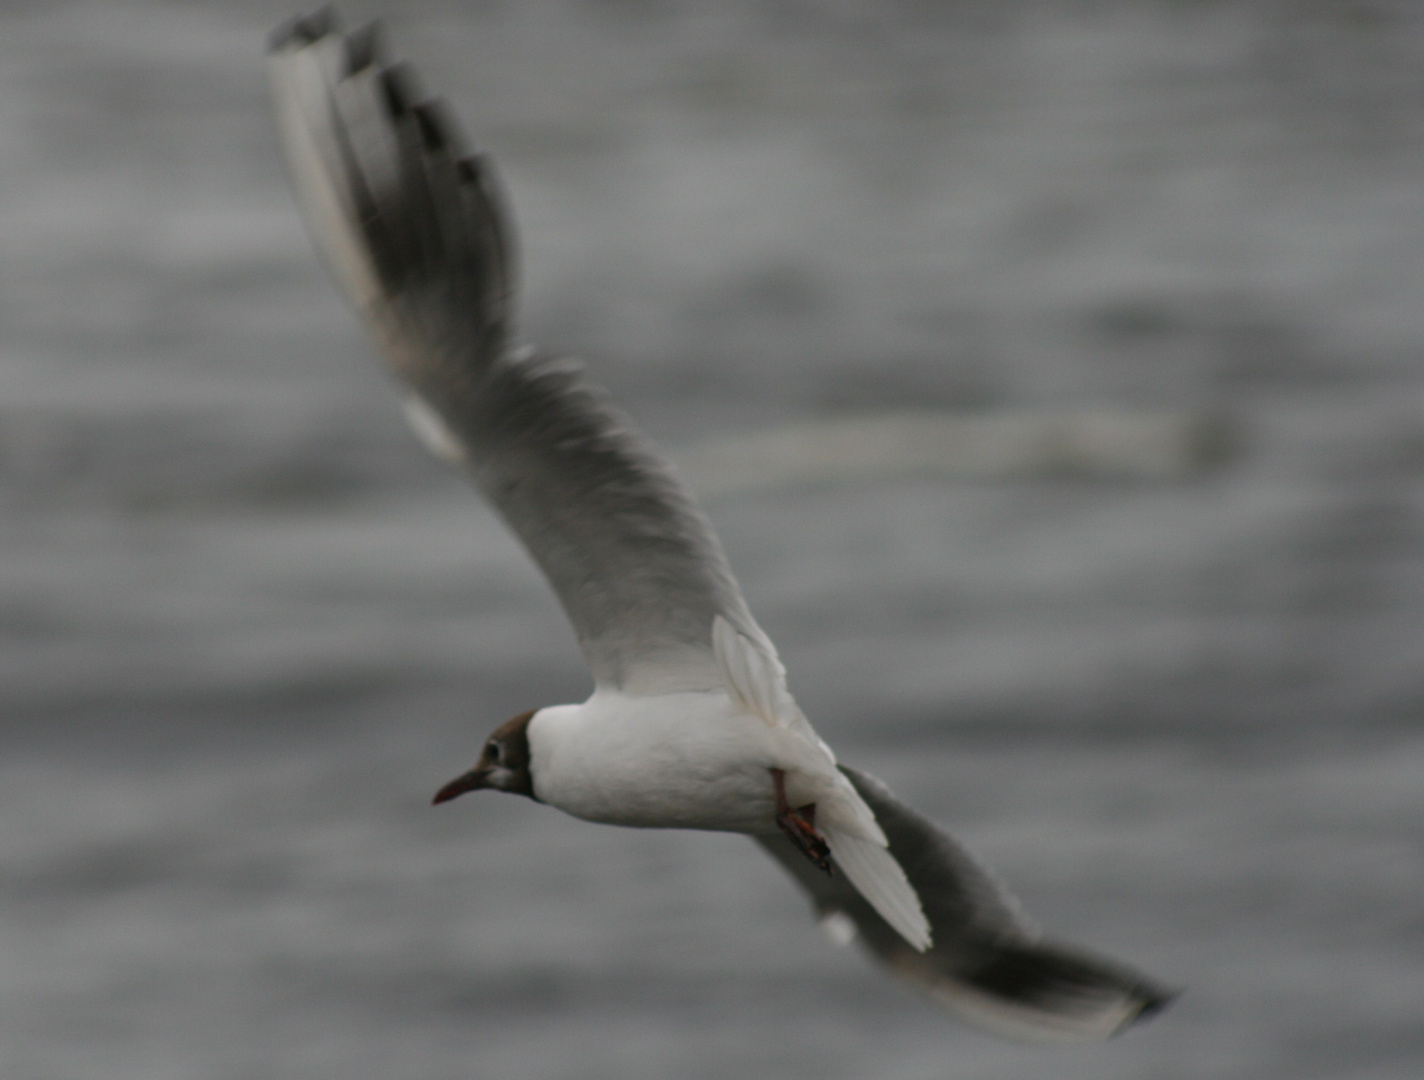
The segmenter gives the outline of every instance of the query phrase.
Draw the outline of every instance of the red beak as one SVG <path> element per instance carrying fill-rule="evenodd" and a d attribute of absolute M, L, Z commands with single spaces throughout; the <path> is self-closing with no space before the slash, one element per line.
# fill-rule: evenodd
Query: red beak
<path fill-rule="evenodd" d="M 481 769 L 475 769 L 460 776 L 443 786 L 435 795 L 432 801 L 432 805 L 437 805 L 451 800 L 465 793 L 483 788 L 488 775 L 487 770 Z"/>

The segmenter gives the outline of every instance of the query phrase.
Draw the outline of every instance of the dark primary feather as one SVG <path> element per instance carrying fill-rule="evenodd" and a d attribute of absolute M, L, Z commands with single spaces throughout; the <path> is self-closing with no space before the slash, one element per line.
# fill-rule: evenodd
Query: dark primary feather
<path fill-rule="evenodd" d="M 943 830 L 899 801 L 881 782 L 858 770 L 841 766 L 886 833 L 891 849 L 920 898 L 933 932 L 933 947 L 924 953 L 915 952 L 864 900 L 842 875 L 828 876 L 816 870 L 785 838 L 775 834 L 756 839 L 805 888 L 822 918 L 839 913 L 853 921 L 860 944 L 897 973 L 937 999 L 968 1012 L 977 1021 L 1032 1037 L 1087 1038 L 1109 1034 L 1164 1008 L 1174 994 L 1117 963 L 1043 940 L 1002 885 Z"/>
<path fill-rule="evenodd" d="M 749 637 L 760 637 L 714 534 L 683 482 L 569 360 L 512 348 L 514 279 L 512 234 L 489 160 L 466 154 L 447 107 L 426 98 L 409 67 L 388 64 L 376 30 L 340 37 L 329 14 L 290 23 L 272 41 L 273 76 L 294 176 L 317 245 L 376 333 L 394 370 L 442 419 L 464 450 L 467 468 L 540 565 L 569 616 L 596 681 L 637 691 L 640 672 L 656 673 L 657 689 L 702 689 L 720 685 L 710 645 L 713 617 L 720 614 Z M 337 212 L 323 213 L 323 194 L 334 190 Z"/>

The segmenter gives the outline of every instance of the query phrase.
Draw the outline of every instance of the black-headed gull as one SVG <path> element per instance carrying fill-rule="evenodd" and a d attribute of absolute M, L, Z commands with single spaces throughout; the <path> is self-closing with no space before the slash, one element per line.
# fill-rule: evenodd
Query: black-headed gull
<path fill-rule="evenodd" d="M 411 420 L 433 450 L 467 470 L 546 575 L 572 623 L 596 686 L 586 703 L 539 708 L 507 721 L 488 738 L 476 766 L 439 790 L 436 803 L 482 788 L 522 794 L 588 820 L 624 825 L 733 831 L 750 834 L 801 881 L 830 927 L 857 936 L 900 973 L 983 1023 L 1024 1033 L 1080 1038 L 1110 1034 L 1162 1007 L 1171 996 L 1126 968 L 1042 942 L 1003 889 L 943 832 L 899 803 L 878 781 L 838 764 L 790 695 L 774 645 L 753 619 L 709 523 L 676 473 L 570 362 L 512 341 L 514 286 L 511 229 L 489 161 L 467 153 L 445 105 L 422 94 L 408 66 L 388 64 L 376 27 L 341 35 L 329 10 L 284 25 L 271 39 L 270 72 L 282 140 L 301 208 L 315 244 L 408 390 Z"/>

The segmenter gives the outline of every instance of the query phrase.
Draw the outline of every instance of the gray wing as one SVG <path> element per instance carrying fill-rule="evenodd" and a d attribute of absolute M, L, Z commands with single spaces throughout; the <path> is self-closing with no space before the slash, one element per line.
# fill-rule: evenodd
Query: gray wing
<path fill-rule="evenodd" d="M 807 890 L 820 917 L 853 926 L 856 939 L 895 973 L 974 1022 L 1005 1034 L 1035 1039 L 1082 1040 L 1109 1036 L 1163 1009 L 1176 995 L 1120 964 L 1043 940 L 1002 885 L 944 831 L 897 800 L 881 782 L 845 765 L 840 767 L 872 810 L 890 842 L 890 848 L 920 898 L 933 932 L 933 946 L 923 954 L 915 951 L 865 901 L 840 873 L 831 877 L 818 870 L 787 839 L 779 835 L 755 838 Z"/>
<path fill-rule="evenodd" d="M 391 366 L 412 392 L 422 424 L 449 456 L 460 460 L 524 544 L 548 579 L 570 619 L 597 682 L 638 693 L 719 686 L 711 642 L 712 621 L 718 613 L 749 637 L 760 637 L 714 534 L 683 482 L 568 360 L 512 348 L 513 269 L 511 232 L 489 161 L 465 153 L 446 106 L 423 96 L 407 66 L 387 64 L 376 28 L 341 36 L 329 11 L 290 23 L 272 36 L 269 69 L 284 148 L 308 229 L 340 285 L 366 318 Z"/>

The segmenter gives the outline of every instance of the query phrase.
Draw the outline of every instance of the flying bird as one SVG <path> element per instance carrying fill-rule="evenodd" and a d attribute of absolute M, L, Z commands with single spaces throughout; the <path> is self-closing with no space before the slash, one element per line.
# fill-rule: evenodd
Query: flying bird
<path fill-rule="evenodd" d="M 378 25 L 343 35 L 330 9 L 286 23 L 270 39 L 269 72 L 283 149 L 308 232 L 339 285 L 364 319 L 407 394 L 408 416 L 429 447 L 465 470 L 537 562 L 567 614 L 595 682 L 588 701 L 531 709 L 494 729 L 474 766 L 438 790 L 437 804 L 482 788 L 523 795 L 584 819 L 618 825 L 748 833 L 798 880 L 829 927 L 858 939 L 895 972 L 972 1019 L 1012 1034 L 1080 1039 L 1107 1036 L 1163 1008 L 1172 994 L 1123 965 L 1044 940 L 998 881 L 942 830 L 901 803 L 878 780 L 838 762 L 791 695 L 776 648 L 752 616 L 710 524 L 679 475 L 570 360 L 518 343 L 514 330 L 515 278 L 513 228 L 490 160 L 468 150 L 446 104 L 425 94 L 408 65 L 391 63 Z"/>

